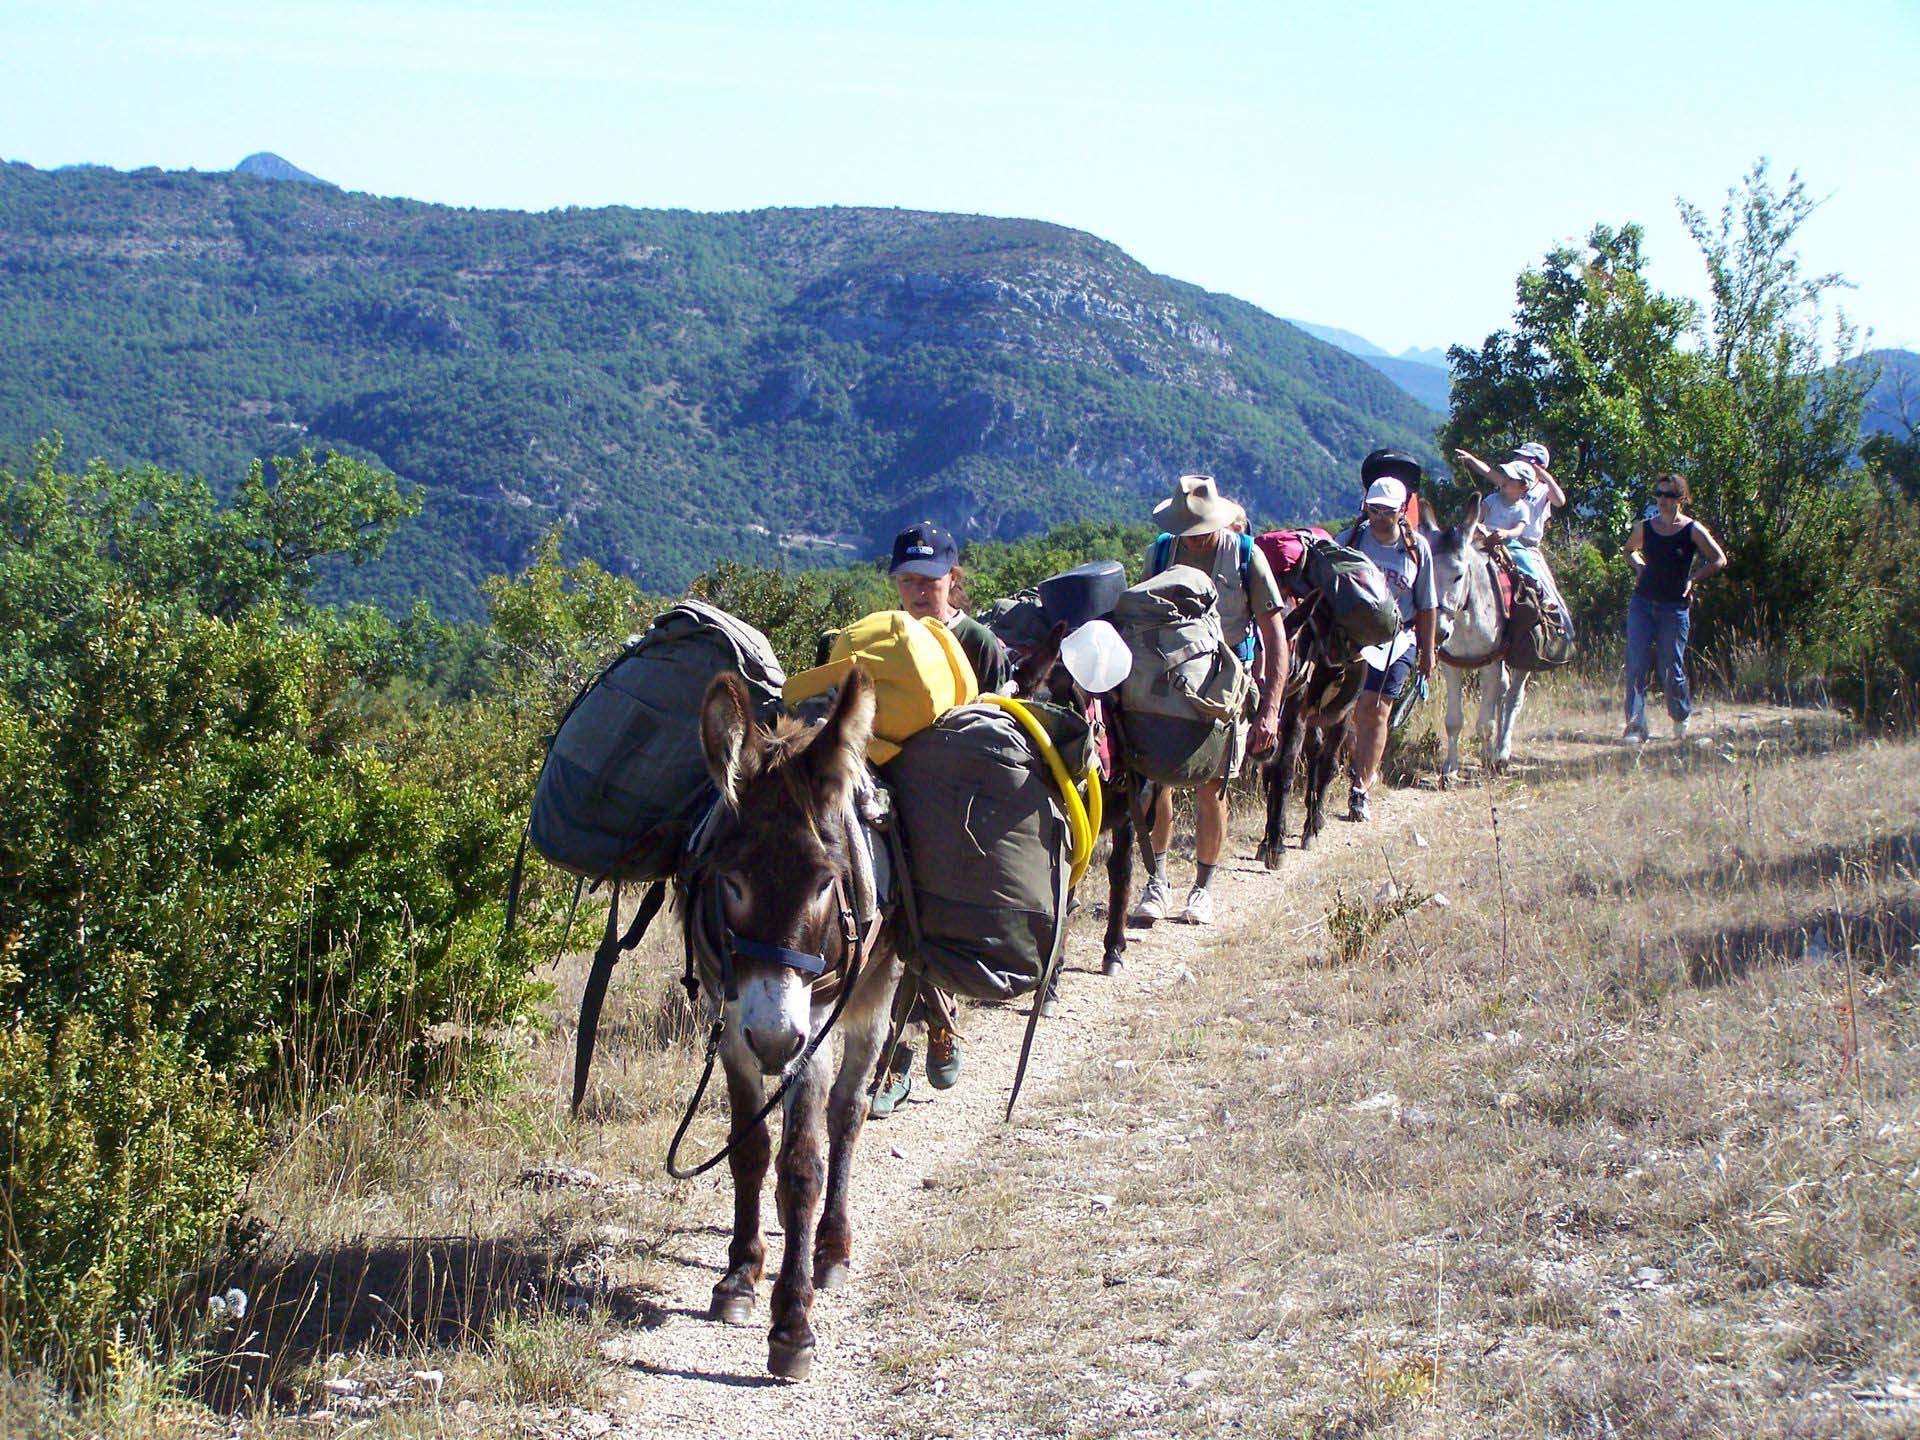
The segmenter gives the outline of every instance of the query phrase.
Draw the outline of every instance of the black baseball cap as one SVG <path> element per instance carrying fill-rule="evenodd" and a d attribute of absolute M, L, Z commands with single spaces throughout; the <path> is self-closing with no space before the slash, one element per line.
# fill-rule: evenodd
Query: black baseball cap
<path fill-rule="evenodd" d="M 958 548 L 952 536 L 945 530 L 929 522 L 920 522 L 901 531 L 893 542 L 889 575 L 904 573 L 938 579 L 949 573 L 958 560 Z"/>
<path fill-rule="evenodd" d="M 1419 484 L 1424 474 L 1423 466 L 1417 458 L 1403 450 L 1392 448 L 1382 448 L 1375 450 L 1366 456 L 1361 465 L 1361 481 L 1366 484 L 1383 477 L 1395 478 L 1404 482 L 1410 490 Z"/>

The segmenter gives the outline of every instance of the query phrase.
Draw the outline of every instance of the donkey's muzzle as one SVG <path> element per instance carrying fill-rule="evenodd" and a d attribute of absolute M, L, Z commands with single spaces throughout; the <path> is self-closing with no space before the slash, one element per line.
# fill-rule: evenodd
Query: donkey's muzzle
<path fill-rule="evenodd" d="M 761 1066 L 764 1073 L 770 1076 L 780 1074 L 801 1052 L 807 1040 L 806 1032 L 787 1026 L 775 1024 L 757 1026 L 749 1025 L 742 1028 L 742 1038 Z"/>

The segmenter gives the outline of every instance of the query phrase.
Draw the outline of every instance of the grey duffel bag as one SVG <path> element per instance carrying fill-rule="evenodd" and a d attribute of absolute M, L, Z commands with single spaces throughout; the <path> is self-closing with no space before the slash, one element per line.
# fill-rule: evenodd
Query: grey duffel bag
<path fill-rule="evenodd" d="M 1012 716 L 993 705 L 958 706 L 912 737 L 880 771 L 891 792 L 911 883 L 914 940 L 930 980 L 944 990 L 978 999 L 1003 1000 L 1030 993 L 1042 982 L 1059 943 L 1067 898 L 1070 838 L 1061 800 L 1046 762 Z M 1089 736 L 1084 718 L 1060 707 L 1029 705 L 1047 728 L 1071 775 L 1084 768 Z"/>

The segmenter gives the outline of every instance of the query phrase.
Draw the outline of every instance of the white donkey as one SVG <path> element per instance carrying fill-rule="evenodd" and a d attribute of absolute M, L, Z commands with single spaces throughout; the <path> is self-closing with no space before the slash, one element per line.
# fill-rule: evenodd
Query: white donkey
<path fill-rule="evenodd" d="M 1524 700 L 1528 674 L 1511 670 L 1505 662 L 1507 615 L 1493 560 L 1477 543 L 1482 503 L 1476 495 L 1456 524 L 1443 529 L 1422 525 L 1434 562 L 1442 639 L 1437 656 L 1446 668 L 1447 700 L 1446 721 L 1447 748 L 1441 778 L 1443 786 L 1451 785 L 1459 769 L 1459 740 L 1464 718 L 1462 697 L 1468 672 L 1478 670 L 1481 676 L 1480 706 L 1477 729 L 1488 773 L 1504 772 L 1511 759 L 1513 728 Z"/>

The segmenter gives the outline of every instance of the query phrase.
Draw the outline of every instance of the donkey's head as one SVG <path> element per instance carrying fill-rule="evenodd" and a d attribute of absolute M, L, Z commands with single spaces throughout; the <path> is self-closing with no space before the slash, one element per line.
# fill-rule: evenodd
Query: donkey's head
<path fill-rule="evenodd" d="M 703 963 L 733 979 L 723 1000 L 728 1041 L 742 1043 L 767 1074 L 777 1074 L 801 1052 L 810 1033 L 811 960 L 828 969 L 845 963 L 855 882 L 849 874 L 854 833 L 854 794 L 862 778 L 875 712 L 875 688 L 866 673 L 856 667 L 842 686 L 824 722 L 813 726 L 782 718 L 770 732 L 756 724 L 748 691 L 736 675 L 722 674 L 709 685 L 701 712 L 701 742 L 708 770 L 719 791 L 721 809 L 689 890 L 688 937 L 700 936 Z"/>
<path fill-rule="evenodd" d="M 1481 499 L 1476 494 L 1456 523 L 1443 529 L 1423 524 L 1422 531 L 1432 555 L 1438 607 L 1436 645 L 1444 649 L 1457 636 L 1455 650 L 1474 655 L 1497 645 L 1498 617 L 1492 606 L 1492 564 L 1474 542 L 1481 520 Z"/>

